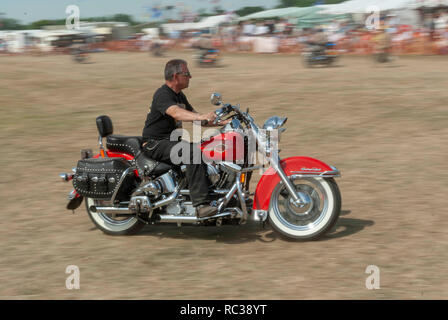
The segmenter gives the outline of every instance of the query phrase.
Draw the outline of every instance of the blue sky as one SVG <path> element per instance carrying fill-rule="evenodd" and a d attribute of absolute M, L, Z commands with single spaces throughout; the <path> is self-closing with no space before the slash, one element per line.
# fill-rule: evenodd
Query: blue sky
<path fill-rule="evenodd" d="M 107 16 L 119 13 L 131 14 L 139 21 L 149 21 L 148 17 L 144 16 L 146 8 L 158 5 L 161 6 L 173 5 L 178 7 L 184 6 L 196 11 L 201 8 L 207 9 L 207 11 L 217 5 L 226 10 L 235 10 L 247 6 L 262 6 L 266 8 L 272 8 L 278 4 L 280 0 L 0 0 L 0 12 L 5 14 L 6 17 L 20 20 L 23 24 L 44 19 L 64 19 L 68 16 L 65 12 L 67 5 L 77 5 L 80 9 L 81 21 L 82 17 Z"/>

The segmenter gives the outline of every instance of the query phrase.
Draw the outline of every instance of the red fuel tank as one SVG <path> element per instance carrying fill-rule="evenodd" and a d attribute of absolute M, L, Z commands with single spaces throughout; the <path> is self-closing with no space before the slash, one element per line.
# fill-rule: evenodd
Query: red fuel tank
<path fill-rule="evenodd" d="M 244 143 L 244 136 L 237 132 L 227 132 L 211 137 L 209 140 L 202 142 L 200 148 L 206 159 L 210 161 L 219 162 L 223 161 L 234 162 L 244 162 L 244 152 L 245 148 Z"/>

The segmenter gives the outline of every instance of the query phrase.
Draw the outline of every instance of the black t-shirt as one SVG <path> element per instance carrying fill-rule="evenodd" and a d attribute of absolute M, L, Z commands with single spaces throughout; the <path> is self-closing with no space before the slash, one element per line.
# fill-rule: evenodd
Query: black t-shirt
<path fill-rule="evenodd" d="M 169 139 L 172 132 L 174 130 L 181 127 L 181 121 L 176 122 L 174 118 L 166 114 L 166 110 L 172 105 L 176 105 L 189 111 L 193 111 L 193 109 L 186 97 L 182 92 L 177 93 L 165 84 L 156 91 L 154 95 L 150 111 L 147 116 L 142 135 L 145 141 L 149 138 L 160 139 Z"/>

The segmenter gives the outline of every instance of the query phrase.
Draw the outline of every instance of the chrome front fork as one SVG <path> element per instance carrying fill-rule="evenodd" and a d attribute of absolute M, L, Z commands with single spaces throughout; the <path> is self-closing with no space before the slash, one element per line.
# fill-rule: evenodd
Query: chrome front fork
<path fill-rule="evenodd" d="M 287 190 L 293 199 L 293 204 L 296 206 L 302 206 L 308 204 L 309 202 L 308 198 L 303 194 L 301 192 L 297 192 L 293 184 L 286 174 L 281 166 L 281 159 L 277 156 L 275 159 L 269 158 L 270 162 L 272 166 L 276 171 L 278 173 L 281 180 L 284 183 Z"/>

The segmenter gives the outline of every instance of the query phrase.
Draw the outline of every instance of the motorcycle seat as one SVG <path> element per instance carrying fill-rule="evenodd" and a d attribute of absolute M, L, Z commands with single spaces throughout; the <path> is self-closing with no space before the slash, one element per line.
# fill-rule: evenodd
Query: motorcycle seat
<path fill-rule="evenodd" d="M 156 177 L 161 175 L 169 171 L 170 170 L 175 168 L 175 166 L 164 162 L 160 162 L 152 159 L 150 158 L 143 152 L 136 158 L 136 162 L 137 166 L 144 175 L 149 176 Z"/>
<path fill-rule="evenodd" d="M 141 136 L 131 136 L 113 135 L 109 135 L 106 139 L 106 146 L 110 151 L 119 152 L 123 152 L 135 156 L 141 151 L 141 147 L 143 140 Z"/>
<path fill-rule="evenodd" d="M 113 135 L 109 135 L 106 139 L 106 146 L 110 151 L 117 152 L 123 152 L 132 155 L 136 158 L 136 163 L 138 168 L 147 175 L 156 176 L 162 175 L 172 169 L 176 167 L 172 165 L 162 162 L 157 161 L 150 158 L 142 151 L 142 147 L 143 139 L 141 136 L 131 136 Z"/>

